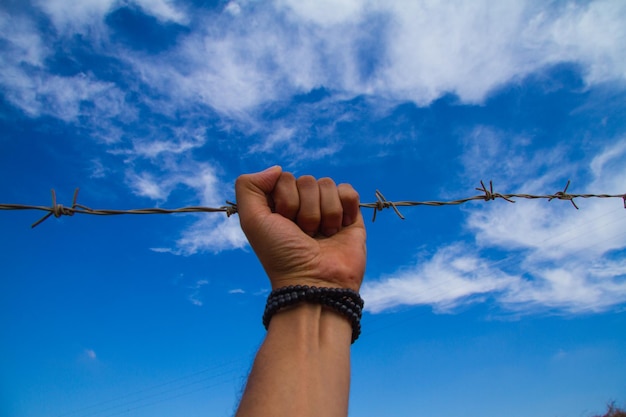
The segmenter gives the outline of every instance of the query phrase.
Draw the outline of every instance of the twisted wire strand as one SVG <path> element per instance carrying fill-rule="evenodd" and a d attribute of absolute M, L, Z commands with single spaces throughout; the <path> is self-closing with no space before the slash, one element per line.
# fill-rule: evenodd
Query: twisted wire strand
<path fill-rule="evenodd" d="M 489 188 L 481 181 L 481 187 L 475 189 L 483 194 L 460 199 L 448 201 L 388 201 L 379 190 L 375 190 L 376 202 L 368 203 L 360 203 L 360 207 L 373 209 L 373 217 L 371 221 L 375 221 L 377 212 L 391 208 L 399 218 L 405 219 L 398 207 L 431 206 L 437 207 L 451 205 L 458 205 L 473 201 L 492 201 L 498 199 L 502 199 L 510 203 L 515 203 L 515 199 L 546 199 L 550 202 L 554 199 L 569 201 L 576 209 L 580 209 L 573 200 L 577 198 L 621 198 L 626 209 L 626 194 L 572 194 L 566 193 L 571 181 L 568 181 L 564 189 L 553 194 L 540 195 L 524 194 L 501 194 L 493 191 L 493 183 L 489 181 Z M 72 216 L 76 214 L 105 215 L 129 215 L 189 213 L 210 213 L 223 212 L 229 217 L 237 212 L 237 204 L 226 200 L 226 205 L 218 207 L 191 206 L 173 209 L 155 208 L 149 208 L 122 210 L 110 209 L 93 209 L 84 205 L 77 203 L 78 187 L 74 193 L 72 204 L 69 208 L 57 203 L 55 190 L 51 190 L 52 206 L 42 206 L 15 204 L 0 204 L 0 210 L 37 210 L 47 212 L 44 216 L 31 225 L 32 229 L 52 216 L 58 218 L 62 216 Z"/>

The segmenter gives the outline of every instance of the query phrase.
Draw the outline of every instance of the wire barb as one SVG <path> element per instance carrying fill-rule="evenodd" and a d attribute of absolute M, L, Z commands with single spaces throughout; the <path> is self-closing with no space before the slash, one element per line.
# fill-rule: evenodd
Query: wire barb
<path fill-rule="evenodd" d="M 387 208 L 391 207 L 400 218 L 400 219 L 404 220 L 405 218 L 400 212 L 397 207 L 395 203 L 388 201 L 380 191 L 376 189 L 375 194 L 377 200 L 375 203 L 366 205 L 362 204 L 361 207 L 369 207 L 374 209 L 373 214 L 372 222 L 375 222 L 376 218 L 377 212 Z"/>
<path fill-rule="evenodd" d="M 226 214 L 228 218 L 229 217 L 237 213 L 238 212 L 238 208 L 236 203 L 231 202 L 227 200 L 226 202 L 227 206 L 223 206 L 219 208 L 224 210 Z"/>
<path fill-rule="evenodd" d="M 498 193 L 494 193 L 493 190 L 493 182 L 491 181 L 489 182 L 490 186 L 488 191 L 483 181 L 481 179 L 480 184 L 481 182 L 481 188 L 476 188 L 477 191 L 481 191 L 485 194 L 483 198 L 484 198 L 485 201 L 495 200 L 497 198 L 501 198 L 511 203 L 515 203 L 515 201 L 511 200 L 509 197 Z"/>
<path fill-rule="evenodd" d="M 563 191 L 559 191 L 554 194 L 554 197 L 548 199 L 548 201 L 550 201 L 555 198 L 557 199 L 564 200 L 569 200 L 578 211 L 579 207 L 575 204 L 574 200 L 575 196 L 568 194 L 567 195 L 567 190 L 570 184 L 570 180 L 568 180 L 566 185 Z"/>
<path fill-rule="evenodd" d="M 73 216 L 75 212 L 76 202 L 79 189 L 80 188 L 76 188 L 74 194 L 71 208 L 65 207 L 61 204 L 57 204 L 55 189 L 51 189 L 52 202 L 52 206 L 50 208 L 49 213 L 45 215 L 40 219 L 32 224 L 30 228 L 34 228 L 46 220 L 53 215 L 57 218 L 59 218 L 64 215 L 67 216 Z"/>

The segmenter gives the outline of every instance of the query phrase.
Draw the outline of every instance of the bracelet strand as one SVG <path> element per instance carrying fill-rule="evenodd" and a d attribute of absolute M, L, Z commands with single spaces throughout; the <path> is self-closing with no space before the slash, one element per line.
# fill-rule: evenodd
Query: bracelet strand
<path fill-rule="evenodd" d="M 263 325 L 267 329 L 272 316 L 280 310 L 286 307 L 302 302 L 308 302 L 321 304 L 332 309 L 346 318 L 350 323 L 352 327 L 352 343 L 357 340 L 361 332 L 361 320 L 364 301 L 357 292 L 350 289 L 342 288 L 331 288 L 300 285 L 294 285 L 280 288 L 272 291 L 268 297 L 263 317 Z"/>

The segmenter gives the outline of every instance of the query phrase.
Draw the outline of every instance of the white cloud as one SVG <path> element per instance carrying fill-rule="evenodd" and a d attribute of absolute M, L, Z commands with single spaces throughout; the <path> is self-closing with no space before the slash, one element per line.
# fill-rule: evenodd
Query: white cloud
<path fill-rule="evenodd" d="M 148 137 L 137 138 L 133 140 L 133 147 L 132 154 L 139 157 L 143 157 L 152 159 L 160 156 L 164 154 L 184 154 L 194 149 L 202 147 L 206 142 L 206 129 L 188 130 L 190 129 L 179 128 L 174 137 L 170 136 L 162 138 L 156 138 L 152 135 Z"/>
<path fill-rule="evenodd" d="M 312 134 L 309 131 L 311 121 L 298 120 L 293 124 L 288 124 L 290 127 L 281 126 L 281 123 L 276 123 L 274 126 L 270 125 L 266 130 L 270 133 L 258 143 L 250 146 L 248 152 L 250 154 L 266 154 L 281 160 L 286 167 L 291 167 L 304 160 L 315 160 L 323 158 L 336 153 L 342 148 L 341 144 L 332 140 L 335 126 L 332 122 L 330 126 L 324 126 L 320 123 L 314 127 L 319 131 L 326 130 L 322 136 L 327 139 L 326 143 L 319 140 L 312 144 L 309 138 Z"/>
<path fill-rule="evenodd" d="M 185 25 L 188 21 L 186 13 L 177 6 L 177 2 L 172 0 L 83 0 L 79 1 L 57 0 L 36 0 L 36 4 L 47 14 L 58 29 L 67 34 L 71 34 L 72 32 L 98 34 L 97 36 L 103 35 L 105 31 L 103 24 L 106 16 L 117 8 L 127 6 L 137 6 L 145 13 L 154 17 L 163 22 L 174 22 Z"/>
<path fill-rule="evenodd" d="M 91 160 L 91 165 L 90 169 L 91 173 L 89 176 L 91 178 L 104 178 L 110 171 L 110 169 L 106 167 L 105 166 L 101 160 L 97 158 Z"/>
<path fill-rule="evenodd" d="M 128 173 L 128 179 L 129 185 L 136 195 L 159 201 L 165 201 L 174 187 L 174 184 L 170 183 L 164 183 L 148 172 L 138 173 Z"/>
<path fill-rule="evenodd" d="M 134 0 L 135 4 L 139 5 L 144 12 L 155 17 L 161 21 L 168 22 L 173 22 L 184 25 L 188 23 L 188 17 L 185 11 L 181 10 L 180 5 L 181 2 L 174 0 Z"/>
<path fill-rule="evenodd" d="M 152 93 L 139 98 L 155 112 L 175 115 L 207 105 L 222 115 L 257 127 L 258 112 L 271 103 L 287 103 L 294 96 L 322 86 L 333 93 L 328 103 L 361 95 L 375 96 L 377 102 L 411 100 L 423 106 L 445 93 L 457 93 L 464 102 L 480 102 L 494 89 L 561 61 L 580 64 L 587 84 L 626 79 L 626 54 L 622 53 L 626 30 L 626 3 L 608 0 L 585 3 L 494 2 L 486 0 L 444 2 L 429 0 L 418 2 L 392 1 L 307 1 L 277 0 L 273 2 L 228 2 L 221 13 L 193 10 L 192 6 L 169 0 L 146 1 L 88 0 L 77 2 L 50 0 L 37 3 L 61 30 L 59 35 L 40 33 L 35 25 L 20 17 L 0 16 L 0 26 L 11 48 L 3 56 L 0 83 L 8 100 L 32 116 L 49 115 L 73 122 L 87 110 L 92 124 L 114 140 L 121 136 L 108 120 L 136 120 L 137 112 L 124 103 L 126 88 L 88 74 L 64 78 L 49 72 L 44 63 L 50 47 L 80 32 L 98 54 L 104 54 L 131 68 L 123 75 L 133 89 L 145 88 Z M 135 6 L 162 21 L 190 24 L 190 33 L 181 36 L 174 47 L 154 55 L 112 46 L 108 29 L 101 25 L 107 14 L 121 6 Z M 187 150 L 198 143 L 169 141 L 141 145 L 146 153 Z M 281 143 L 269 141 L 263 144 L 269 151 Z M 29 63 L 33 68 L 25 69 L 21 63 Z M 297 147 L 284 152 L 300 152 Z M 329 147 L 324 155 L 337 149 Z M 195 19 L 188 23 L 192 11 Z"/>
<path fill-rule="evenodd" d="M 224 10 L 229 13 L 235 16 L 239 15 L 241 12 L 241 7 L 238 3 L 234 1 L 230 1 L 225 7 Z"/>
<path fill-rule="evenodd" d="M 4 50 L 0 58 L 0 88 L 5 99 L 31 117 L 47 115 L 60 119 L 66 122 L 83 123 L 86 118 L 91 126 L 96 126 L 103 131 L 108 131 L 111 119 L 126 122 L 134 119 L 136 112 L 126 104 L 125 93 L 112 82 L 99 80 L 95 75 L 88 73 L 81 73 L 69 76 L 51 75 L 46 66 L 46 61 L 53 53 L 36 29 L 34 23 L 25 17 L 18 16 L 13 19 L 5 13 L 0 13 L 0 39 L 4 44 Z"/>
<path fill-rule="evenodd" d="M 281 45 L 277 38 L 272 46 L 272 35 L 258 34 L 263 38 L 254 38 L 235 34 L 217 37 L 195 34 L 180 42 L 180 47 L 168 55 L 149 57 L 130 55 L 125 57 L 135 68 L 145 82 L 180 106 L 187 107 L 191 104 L 200 104 L 207 105 L 217 110 L 222 114 L 240 118 L 244 117 L 247 110 L 255 107 L 262 103 L 284 97 L 285 86 L 281 85 L 280 78 L 288 82 L 288 76 L 279 72 L 263 70 L 263 62 L 270 64 L 272 60 L 272 49 Z M 160 105 L 156 102 L 155 109 Z"/>
<path fill-rule="evenodd" d="M 626 15 L 625 3 L 617 1 L 602 1 L 581 5 L 552 5 L 529 2 L 493 2 L 484 0 L 445 2 L 429 1 L 408 3 L 396 1 L 390 3 L 395 23 L 385 73 L 378 79 L 379 91 L 389 90 L 394 97 L 411 99 L 420 104 L 427 104 L 446 92 L 457 93 L 465 102 L 481 102 L 489 92 L 507 82 L 514 81 L 545 66 L 561 62 L 573 62 L 581 64 L 587 71 L 586 80 L 591 84 L 612 79 L 624 80 L 626 59 L 621 46 L 626 36 L 626 30 L 621 23 Z"/>
<path fill-rule="evenodd" d="M 228 291 L 229 294 L 243 294 L 246 292 L 242 289 L 238 288 L 237 289 L 233 289 Z"/>
<path fill-rule="evenodd" d="M 166 152 L 161 143 L 157 143 L 158 152 L 152 147 L 149 153 L 143 148 L 139 152 L 129 151 L 123 152 L 131 161 L 135 158 L 150 155 L 162 155 L 152 162 L 160 168 L 160 173 L 154 170 L 137 172 L 131 167 L 126 174 L 127 183 L 136 195 L 145 197 L 162 202 L 167 200 L 171 192 L 180 186 L 185 186 L 194 191 L 202 205 L 211 207 L 222 206 L 225 201 L 222 197 L 226 187 L 220 183 L 214 167 L 206 163 L 185 159 L 179 160 L 175 158 L 180 151 L 179 145 L 172 145 L 175 149 L 171 152 Z"/>
<path fill-rule="evenodd" d="M 622 201 L 597 199 L 578 200 L 581 210 L 575 210 L 568 201 L 533 201 L 523 200 L 513 204 L 491 202 L 478 208 L 467 207 L 466 227 L 474 234 L 476 243 L 471 250 L 467 245 L 456 244 L 439 248 L 433 256 L 417 265 L 365 284 L 363 290 L 368 310 L 377 312 L 400 305 L 431 305 L 440 310 L 450 309 L 481 297 L 492 297 L 502 308 L 522 313 L 545 310 L 567 313 L 580 313 L 604 311 L 626 303 L 626 258 L 622 255 L 626 249 L 626 226 Z M 574 171 L 593 173 L 588 183 L 578 192 L 570 186 L 569 193 L 623 193 L 626 182 L 626 167 L 623 163 L 626 153 L 626 148 L 620 139 L 585 163 L 559 162 Z M 553 156 L 537 157 L 530 161 L 521 153 L 516 169 L 511 169 L 509 175 L 517 177 L 513 181 L 505 174 L 502 178 L 504 182 L 523 183 L 527 172 L 538 172 L 537 167 Z M 546 185 L 555 191 L 554 179 L 544 175 L 530 183 L 531 193 L 546 194 Z M 505 157 L 508 150 L 504 147 L 486 150 L 494 157 Z M 487 254 L 493 249 L 508 255 L 500 260 Z M 474 159 L 467 158 L 471 168 Z"/>
<path fill-rule="evenodd" d="M 4 48 L 4 52 L 0 57 L 0 62 L 3 67 L 10 65 L 28 64 L 34 66 L 39 66 L 43 64 L 43 59 L 49 54 L 49 50 L 42 41 L 35 25 L 28 19 L 22 16 L 12 16 L 7 13 L 0 10 L 0 37 L 5 43 Z"/>
<path fill-rule="evenodd" d="M 195 293 L 190 294 L 188 298 L 188 299 L 192 304 L 197 306 L 199 307 L 203 306 L 203 302 L 201 298 L 199 296 L 198 292 L 193 292 Z"/>
<path fill-rule="evenodd" d="M 179 179 L 180 182 L 195 190 L 202 204 L 210 206 L 220 206 L 225 204 L 225 199 L 222 199 L 224 186 L 220 182 L 215 171 L 214 167 L 203 163 L 193 164 L 191 169 L 187 168 L 185 173 L 183 173 Z"/>
<path fill-rule="evenodd" d="M 194 305 L 199 306 L 199 307 L 203 305 L 203 301 L 201 297 L 201 288 L 209 284 L 209 281 L 205 279 L 196 280 L 194 284 L 188 287 L 189 289 L 194 290 L 188 295 L 188 300 Z"/>
<path fill-rule="evenodd" d="M 505 207 L 490 207 L 470 211 L 467 221 L 468 228 L 473 232 L 480 247 L 505 249 L 514 253 L 519 272 L 525 275 L 516 286 L 512 286 L 500 300 L 503 305 L 514 309 L 537 308 L 556 308 L 561 310 L 578 312 L 603 310 L 626 301 L 626 284 L 623 279 L 626 274 L 626 262 L 622 256 L 614 256 L 626 248 L 626 224 L 620 200 L 587 199 L 577 199 L 580 210 L 574 209 L 569 201 L 525 201 Z M 568 193 L 601 193 L 618 194 L 623 193 L 626 182 L 626 167 L 623 163 L 626 153 L 622 140 L 618 140 L 585 163 L 572 164 L 562 160 L 558 163 L 581 173 L 577 178 L 589 178 L 587 184 L 579 184 L 579 179 L 568 187 Z M 563 186 L 554 184 L 554 179 L 546 175 L 534 181 L 531 192 L 537 192 L 540 188 L 557 191 Z M 527 164 L 522 158 L 517 171 L 520 182 L 526 178 L 522 170 L 525 166 L 528 172 L 538 172 L 534 163 Z M 505 268 L 513 268 L 514 264 L 510 262 Z"/>
<path fill-rule="evenodd" d="M 151 251 L 158 253 L 172 253 L 172 249 L 170 248 L 156 247 L 150 248 Z"/>
<path fill-rule="evenodd" d="M 521 280 L 508 288 L 499 301 L 508 309 L 525 312 L 535 310 L 554 310 L 571 313 L 600 312 L 626 302 L 626 283 L 623 279 L 626 274 L 626 265 L 624 261 L 613 262 L 600 259 L 594 263 L 582 262 L 577 260 L 567 261 L 561 264 L 542 268 L 530 265 L 527 273 L 533 276 L 533 280 Z"/>
<path fill-rule="evenodd" d="M 595 178 L 594 182 L 589 188 L 601 187 L 605 187 L 606 191 L 610 193 L 618 193 L 624 191 L 620 188 L 624 185 L 624 177 L 614 174 L 623 172 L 623 164 L 626 153 L 626 137 L 622 137 L 613 144 L 608 146 L 597 155 L 593 159 L 590 164 L 590 168 Z"/>
<path fill-rule="evenodd" d="M 214 167 L 206 163 L 201 163 L 185 159 L 181 161 L 164 158 L 154 161 L 162 166 L 163 172 L 158 175 L 151 172 L 145 172 L 137 173 L 130 169 L 127 175 L 127 182 L 135 194 L 155 200 L 161 203 L 166 201 L 171 193 L 178 187 L 184 186 L 193 191 L 201 206 L 217 208 L 226 205 L 225 195 L 228 189 L 232 193 L 232 187 L 220 182 Z M 240 227 L 237 217 L 227 217 L 225 213 L 203 213 L 196 215 L 199 219 L 182 231 L 172 247 L 160 247 L 150 249 L 156 252 L 180 255 L 191 255 L 203 252 L 219 252 L 223 250 L 243 248 L 247 246 L 247 240 Z"/>
<path fill-rule="evenodd" d="M 289 146 L 295 138 L 295 135 L 297 131 L 295 127 L 279 127 L 271 132 L 262 143 L 251 146 L 249 152 L 251 153 L 255 153 L 259 152 L 268 153 L 274 152 L 278 147 Z"/>
<path fill-rule="evenodd" d="M 621 50 L 626 31 L 622 23 L 626 16 L 626 9 L 621 2 L 600 1 L 582 5 L 527 2 L 458 1 L 454 2 L 356 1 L 324 2 L 280 0 L 272 3 L 228 2 L 221 13 L 201 12 L 196 14 L 189 34 L 180 37 L 174 47 L 165 52 L 151 55 L 130 50 L 115 50 L 116 58 L 131 67 L 138 81 L 162 98 L 141 98 L 153 111 L 172 116 L 208 105 L 237 129 L 266 138 L 251 145 L 248 151 L 269 153 L 290 160 L 323 158 L 342 149 L 342 143 L 313 143 L 307 140 L 307 128 L 319 122 L 305 115 L 273 127 L 259 121 L 259 114 L 269 106 L 286 105 L 294 95 L 325 87 L 331 94 L 324 104 L 327 108 L 358 95 L 371 96 L 376 103 L 409 100 L 424 106 L 446 93 L 456 93 L 463 102 L 480 102 L 495 89 L 559 62 L 570 62 L 580 65 L 587 84 L 616 80 L 624 83 L 626 59 Z M 204 142 L 167 138 L 137 142 L 136 151 L 152 157 L 162 152 L 184 152 L 202 146 Z M 151 14 L 167 16 L 178 10 L 173 2 L 159 2 Z M 173 15 L 170 20 L 181 21 Z"/>
<path fill-rule="evenodd" d="M 438 311 L 446 311 L 465 303 L 475 301 L 480 295 L 486 295 L 503 290 L 513 282 L 514 278 L 501 271 L 492 269 L 489 262 L 463 245 L 459 244 L 440 248 L 432 258 L 415 266 L 374 282 L 366 282 L 363 286 L 361 292 L 366 302 L 366 309 L 374 313 L 401 305 L 407 305 L 426 304 L 434 306 Z"/>
<path fill-rule="evenodd" d="M 275 5 L 279 8 L 286 8 L 296 15 L 298 20 L 306 22 L 312 22 L 323 27 L 352 21 L 356 18 L 359 18 L 361 13 L 370 1 L 352 0 L 276 0 Z"/>
<path fill-rule="evenodd" d="M 176 245 L 175 254 L 187 255 L 191 255 L 202 252 L 211 252 L 215 253 L 229 249 L 240 249 L 247 246 L 247 240 L 240 227 L 238 219 L 234 217 L 218 220 L 214 218 L 204 217 L 182 232 L 182 236 L 176 241 Z"/>
<path fill-rule="evenodd" d="M 72 32 L 82 32 L 88 29 L 90 25 L 93 30 L 94 25 L 101 23 L 105 16 L 112 10 L 115 5 L 119 3 L 118 0 L 82 0 L 78 2 L 62 0 L 36 0 L 35 2 L 52 20 L 57 28 L 63 31 Z"/>
<path fill-rule="evenodd" d="M 584 4 L 571 3 L 566 7 L 564 12 L 551 26 L 547 34 L 552 44 L 551 52 L 554 60 L 567 60 L 582 61 L 588 69 L 587 78 L 588 83 L 598 83 L 618 77 L 623 79 L 626 75 L 626 56 L 623 45 L 626 40 L 626 30 L 621 20 L 626 13 L 626 5 L 623 1 L 607 0 L 602 0 Z"/>
<path fill-rule="evenodd" d="M 96 352 L 92 349 L 85 349 L 84 352 L 85 357 L 90 360 L 96 360 L 97 358 Z"/>
<path fill-rule="evenodd" d="M 52 116 L 67 122 L 79 122 L 79 117 L 91 119 L 92 123 L 103 127 L 107 125 L 106 120 L 116 118 L 122 121 L 132 120 L 135 112 L 126 105 L 125 94 L 112 82 L 99 80 L 93 74 L 81 73 L 70 76 L 62 76 L 49 73 L 46 67 L 46 60 L 55 52 L 46 43 L 32 21 L 22 16 L 13 17 L 0 11 L 0 39 L 4 44 L 3 52 L 0 58 L 0 86 L 4 97 L 31 117 L 46 115 Z"/>
<path fill-rule="evenodd" d="M 597 199 L 581 200 L 575 200 L 581 209 L 575 211 L 570 202 L 557 200 L 525 201 L 504 207 L 493 205 L 483 209 L 471 211 L 467 221 L 468 228 L 476 234 L 476 241 L 483 246 L 495 246 L 508 249 L 524 249 L 533 251 L 528 255 L 534 259 L 561 260 L 575 253 L 578 259 L 592 260 L 610 251 L 626 247 L 626 224 L 619 202 Z M 626 168 L 623 164 L 626 152 L 622 142 L 618 141 L 615 145 L 605 150 L 589 163 L 592 174 L 602 174 L 592 178 L 588 185 L 575 182 L 569 186 L 568 193 L 624 193 L 623 187 L 626 182 Z M 550 174 L 536 178 L 529 192 L 548 194 L 558 191 L 563 185 L 555 185 L 554 171 L 550 170 Z M 538 172 L 536 164 L 521 160 L 516 173 L 525 168 L 527 172 Z M 520 180 L 524 181 L 526 175 L 516 175 Z M 575 165 L 562 160 L 561 165 Z"/>

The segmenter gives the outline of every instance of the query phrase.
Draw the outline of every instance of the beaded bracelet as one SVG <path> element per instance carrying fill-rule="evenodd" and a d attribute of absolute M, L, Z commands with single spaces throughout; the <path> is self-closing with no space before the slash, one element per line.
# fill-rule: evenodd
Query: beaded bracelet
<path fill-rule="evenodd" d="M 295 285 L 280 288 L 272 291 L 268 297 L 265 310 L 263 316 L 263 325 L 267 329 L 272 316 L 280 310 L 286 307 L 302 302 L 309 302 L 318 303 L 328 307 L 334 310 L 345 317 L 350 321 L 352 328 L 352 343 L 357 340 L 361 332 L 361 326 L 360 321 L 364 304 L 363 300 L 356 291 L 344 288 L 331 288 Z"/>

